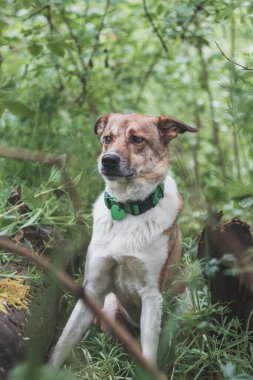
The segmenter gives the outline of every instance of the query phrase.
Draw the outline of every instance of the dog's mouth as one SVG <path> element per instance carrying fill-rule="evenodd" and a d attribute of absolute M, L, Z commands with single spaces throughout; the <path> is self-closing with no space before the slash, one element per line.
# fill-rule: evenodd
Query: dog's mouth
<path fill-rule="evenodd" d="M 133 169 L 131 172 L 120 172 L 112 170 L 104 169 L 101 170 L 101 174 L 106 180 L 113 181 L 124 181 L 130 180 L 136 177 L 136 173 Z"/>

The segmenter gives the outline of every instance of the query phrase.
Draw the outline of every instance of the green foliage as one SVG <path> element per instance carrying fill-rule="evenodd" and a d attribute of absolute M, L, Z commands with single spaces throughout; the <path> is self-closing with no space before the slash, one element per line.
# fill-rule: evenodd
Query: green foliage
<path fill-rule="evenodd" d="M 194 379 L 198 380 L 213 379 L 228 380 L 250 379 L 253 373 L 252 358 L 253 348 L 252 343 L 253 333 L 243 329 L 238 319 L 229 319 L 227 314 L 229 306 L 211 305 L 209 292 L 201 274 L 200 264 L 196 257 L 197 250 L 196 241 L 187 238 L 184 243 L 188 273 L 186 280 L 189 288 L 192 307 L 191 312 L 187 309 L 185 300 L 180 297 L 172 301 L 170 295 L 164 295 L 163 325 L 160 340 L 158 358 L 159 366 L 170 380 L 190 380 Z M 136 365 L 118 342 L 107 333 L 98 332 L 97 328 L 92 328 L 85 335 L 82 341 L 73 353 L 70 367 L 80 379 L 109 380 L 114 379 L 142 379 L 151 380 L 152 378 Z M 214 267 L 211 262 L 206 268 Z"/>
<path fill-rule="evenodd" d="M 10 374 L 8 378 L 10 380 L 23 380 L 27 379 L 32 380 L 77 380 L 77 377 L 68 371 L 61 371 L 51 367 L 47 366 L 39 366 L 34 363 L 28 362 L 27 363 L 23 363 L 17 366 Z"/>
<path fill-rule="evenodd" d="M 86 334 L 81 346 L 75 350 L 74 364 L 71 365 L 71 368 L 80 379 L 109 379 L 115 378 L 120 380 L 132 378 L 134 374 L 134 368 L 133 361 L 125 351 L 124 348 L 109 335 L 104 333 L 98 333 L 96 329 L 90 329 L 90 331 Z"/>
<path fill-rule="evenodd" d="M 96 118 L 101 114 L 115 112 L 134 112 L 161 115 L 169 114 L 197 127 L 199 131 L 196 135 L 185 134 L 170 143 L 171 169 L 184 198 L 184 207 L 179 221 L 185 237 L 186 251 L 196 251 L 195 239 L 189 238 L 200 233 L 207 217 L 214 212 L 223 210 L 225 219 L 237 216 L 252 224 L 253 195 L 252 190 L 253 173 L 252 92 L 253 69 L 252 48 L 252 4 L 248 1 L 185 0 L 177 2 L 146 0 L 146 11 L 141 1 L 134 0 L 122 1 L 40 0 L 26 1 L 3 0 L 1 4 L 0 21 L 0 128 L 1 146 L 19 147 L 68 154 L 67 168 L 80 193 L 82 209 L 80 216 L 86 227 L 86 235 L 90 233 L 92 204 L 103 187 L 102 180 L 97 174 L 96 161 L 100 148 L 92 127 Z M 172 379 L 184 379 L 227 378 L 231 380 L 248 379 L 252 371 L 252 346 L 248 343 L 251 335 L 242 331 L 238 321 L 227 321 L 225 310 L 211 307 L 207 289 L 202 286 L 199 277 L 199 262 L 188 258 L 193 278 L 188 278 L 195 310 L 192 318 L 169 309 L 164 311 L 169 317 L 162 340 L 167 342 L 161 355 L 161 365 Z M 65 234 L 76 231 L 75 213 L 58 171 L 49 169 L 41 164 L 2 159 L 0 155 L 0 235 L 15 236 L 19 230 L 30 227 L 40 228 L 46 225 Z M 81 362 L 72 365 L 78 378 L 115 379 L 135 377 L 145 379 L 139 368 L 134 376 L 133 363 L 121 347 L 104 334 L 96 334 L 91 331 L 81 348 Z M 21 185 L 22 200 L 17 204 L 11 206 L 8 202 L 13 186 Z M 34 368 L 35 379 L 59 376 L 53 369 Z M 16 368 L 13 379 L 24 379 L 29 364 Z M 1 264 L 18 261 L 13 255 L 1 254 Z M 205 267 L 208 273 L 214 273 L 220 263 L 214 260 Z M 215 319 L 215 310 L 222 316 L 219 324 Z M 19 213 L 22 202 L 27 208 L 25 213 Z"/>
<path fill-rule="evenodd" d="M 108 112 L 137 112 L 174 115 L 200 128 L 197 136 L 182 136 L 171 144 L 172 169 L 179 180 L 181 189 L 193 189 L 186 201 L 196 204 L 200 213 L 194 217 L 196 226 L 189 228 L 190 217 L 185 213 L 183 226 L 188 234 L 197 231 L 201 225 L 207 204 L 219 208 L 229 201 L 233 195 L 223 189 L 220 183 L 240 180 L 240 186 L 248 186 L 252 181 L 252 165 L 251 100 L 252 74 L 232 65 L 220 52 L 215 44 L 215 39 L 227 52 L 233 33 L 231 19 L 235 19 L 236 60 L 242 62 L 246 56 L 250 67 L 250 58 L 245 47 L 250 34 L 251 20 L 247 15 L 251 9 L 247 1 L 240 3 L 185 1 L 176 4 L 163 1 L 149 1 L 147 6 L 153 21 L 169 50 L 168 54 L 162 50 L 159 39 L 152 29 L 141 3 L 134 1 L 125 3 L 111 2 L 107 8 L 106 3 L 73 1 L 53 2 L 6 3 L 1 16 L 2 28 L 2 50 L 0 108 L 2 115 L 1 127 L 5 144 L 46 150 L 67 152 L 71 155 L 73 169 L 77 174 L 83 171 L 87 189 L 84 195 L 88 208 L 98 192 L 97 179 L 93 172 L 99 147 L 92 132 L 92 125 L 97 115 Z M 220 144 L 226 168 L 226 179 L 222 177 L 216 143 L 213 145 L 213 128 L 210 113 L 210 106 L 214 111 L 214 115 L 220 130 Z M 207 83 L 199 53 L 198 46 L 202 48 L 209 77 Z M 239 158 L 235 157 L 234 144 L 234 132 L 239 151 Z M 228 212 L 228 217 L 240 212 L 238 205 L 234 205 L 234 213 Z M 207 84 L 212 94 L 211 101 L 207 91 Z M 193 197 L 201 192 L 201 197 Z M 242 34 L 242 24 L 245 29 Z"/>
<path fill-rule="evenodd" d="M 14 183 L 11 187 L 6 181 L 0 181 L 1 196 L 0 211 L 0 236 L 8 236 L 13 235 L 19 231 L 30 226 L 38 227 L 44 225 L 51 226 L 65 232 L 76 228 L 76 223 L 75 214 L 73 207 L 66 190 L 66 184 L 63 184 L 59 171 L 53 168 L 47 181 L 39 186 L 36 192 L 24 184 L 21 185 L 20 189 L 23 198 L 16 204 L 12 205 L 8 205 L 8 197 L 9 199 Z M 89 223 L 89 218 L 84 214 L 80 214 L 85 224 Z M 79 175 L 73 182 L 76 184 L 81 180 Z M 25 213 L 20 211 L 23 207 L 27 208 L 26 209 Z M 61 194 L 60 198 L 57 198 L 57 191 Z M 21 180 L 17 178 L 15 180 L 15 184 Z"/>

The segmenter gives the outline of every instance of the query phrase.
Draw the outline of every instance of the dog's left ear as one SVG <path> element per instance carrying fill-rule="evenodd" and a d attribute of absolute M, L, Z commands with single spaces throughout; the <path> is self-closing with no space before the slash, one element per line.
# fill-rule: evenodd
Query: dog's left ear
<path fill-rule="evenodd" d="M 165 144 L 166 144 L 171 140 L 175 138 L 180 134 L 187 132 L 197 132 L 197 129 L 186 124 L 180 121 L 175 118 L 168 116 L 160 116 L 162 117 L 158 117 L 158 128 L 164 139 Z"/>
<path fill-rule="evenodd" d="M 94 127 L 94 132 L 100 136 L 101 136 L 108 122 L 108 121 L 110 114 L 109 114 L 99 117 L 96 121 Z"/>

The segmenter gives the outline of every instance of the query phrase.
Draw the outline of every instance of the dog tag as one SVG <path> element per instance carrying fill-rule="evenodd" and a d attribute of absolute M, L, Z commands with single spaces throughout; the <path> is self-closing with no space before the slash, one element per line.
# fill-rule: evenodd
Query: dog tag
<path fill-rule="evenodd" d="M 113 205 L 111 208 L 111 215 L 113 220 L 115 220 L 119 221 L 123 219 L 125 217 L 126 213 L 124 209 L 122 209 L 117 205 Z"/>

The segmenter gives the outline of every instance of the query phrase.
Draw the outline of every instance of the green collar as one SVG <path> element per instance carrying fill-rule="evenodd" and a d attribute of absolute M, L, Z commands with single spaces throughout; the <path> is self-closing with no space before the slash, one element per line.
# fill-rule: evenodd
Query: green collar
<path fill-rule="evenodd" d="M 150 209 L 154 207 L 159 203 L 160 199 L 164 197 L 164 183 L 160 183 L 156 188 L 153 193 L 150 194 L 147 198 L 142 201 L 138 201 L 134 202 L 130 201 L 126 202 L 117 202 L 114 197 L 110 196 L 106 191 L 104 194 L 104 201 L 106 206 L 111 212 L 112 219 L 118 221 L 124 219 L 127 213 L 136 216 L 144 213 Z"/>

